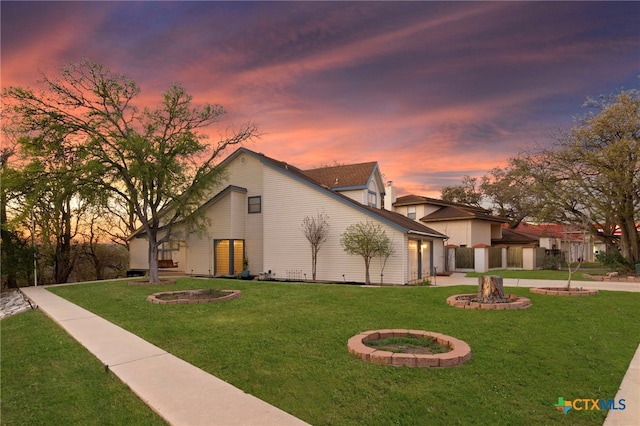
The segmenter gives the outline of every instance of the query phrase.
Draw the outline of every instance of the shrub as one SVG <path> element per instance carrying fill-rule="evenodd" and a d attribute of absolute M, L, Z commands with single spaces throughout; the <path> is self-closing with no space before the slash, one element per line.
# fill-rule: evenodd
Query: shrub
<path fill-rule="evenodd" d="M 596 255 L 596 259 L 603 264 L 608 267 L 614 269 L 623 269 L 627 268 L 628 264 L 626 260 L 618 251 L 612 250 L 613 251 L 601 252 Z"/>
<path fill-rule="evenodd" d="M 560 268 L 561 262 L 562 260 L 560 255 L 558 254 L 547 254 L 544 258 L 542 265 L 542 269 L 547 270 L 559 270 Z"/>

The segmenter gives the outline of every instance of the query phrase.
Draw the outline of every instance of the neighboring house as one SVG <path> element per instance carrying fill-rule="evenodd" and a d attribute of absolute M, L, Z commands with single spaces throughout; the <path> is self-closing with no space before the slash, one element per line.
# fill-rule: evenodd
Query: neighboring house
<path fill-rule="evenodd" d="M 561 253 L 570 262 L 576 262 L 581 259 L 585 261 L 593 261 L 595 249 L 592 236 L 586 230 L 582 230 L 575 227 L 559 224 L 530 224 L 522 222 L 516 228 L 508 231 L 528 236 L 534 240 L 533 244 L 545 249 L 549 252 Z"/>
<path fill-rule="evenodd" d="M 444 234 L 397 213 L 381 209 L 385 192 L 381 175 L 376 162 L 323 168 L 305 171 L 245 148 L 240 148 L 223 161 L 227 174 L 226 180 L 202 207 L 208 220 L 207 228 L 199 233 L 188 233 L 185 229 L 175 228 L 171 242 L 164 244 L 157 256 L 178 265 L 175 270 L 188 274 L 214 276 L 231 276 L 239 274 L 246 259 L 252 275 L 262 274 L 276 279 L 311 280 L 311 248 L 301 228 L 304 218 L 322 213 L 329 217 L 329 236 L 318 253 L 317 280 L 335 282 L 365 282 L 364 260 L 360 257 L 346 254 L 340 244 L 340 238 L 348 226 L 359 222 L 370 221 L 380 225 L 392 241 L 395 252 L 384 264 L 382 259 L 372 259 L 370 271 L 372 283 L 382 281 L 386 284 L 405 284 L 432 276 L 435 268 L 442 271 L 444 264 Z M 148 244 L 143 232 L 139 232 L 130 237 L 130 269 L 148 269 Z"/>
<path fill-rule="evenodd" d="M 448 236 L 447 244 L 451 246 L 464 247 L 474 247 L 480 245 L 490 246 L 492 241 L 502 237 L 502 224 L 508 221 L 500 217 L 492 216 L 490 211 L 485 209 L 417 195 L 408 195 L 397 198 L 392 204 L 393 210 L 411 219 L 418 221 L 439 232 Z"/>
<path fill-rule="evenodd" d="M 528 233 L 524 230 L 510 229 L 508 224 L 503 224 L 502 237 L 498 239 L 492 239 L 492 246 L 504 245 L 511 247 L 539 246 L 540 241 L 539 236 L 534 233 Z"/>

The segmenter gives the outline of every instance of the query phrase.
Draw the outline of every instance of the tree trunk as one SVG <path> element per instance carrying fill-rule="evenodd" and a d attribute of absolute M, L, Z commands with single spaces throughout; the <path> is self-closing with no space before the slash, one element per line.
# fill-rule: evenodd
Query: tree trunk
<path fill-rule="evenodd" d="M 156 284 L 160 282 L 159 278 L 158 267 L 158 258 L 157 260 L 158 252 L 158 245 L 156 240 L 155 235 L 151 235 L 151 232 L 149 232 L 149 251 L 148 255 L 149 271 L 149 283 Z"/>
<path fill-rule="evenodd" d="M 13 244 L 12 244 L 10 231 L 5 228 L 7 220 L 6 205 L 7 198 L 3 189 L 0 193 L 0 238 L 2 250 L 2 273 L 6 276 L 6 280 L 2 283 L 2 287 L 6 286 L 9 288 L 18 288 L 16 273 L 16 267 L 14 263 L 9 261 L 10 257 L 9 254 L 13 249 Z"/>
<path fill-rule="evenodd" d="M 370 263 L 370 258 L 364 257 L 365 263 L 365 285 L 369 285 L 370 283 L 370 275 L 369 271 Z"/>
<path fill-rule="evenodd" d="M 316 279 L 316 271 L 317 259 L 318 249 L 316 246 L 312 246 L 312 280 L 315 281 Z"/>
<path fill-rule="evenodd" d="M 480 276 L 478 282 L 478 297 L 482 303 L 490 303 L 504 300 L 503 281 L 503 277 L 497 276 Z"/>

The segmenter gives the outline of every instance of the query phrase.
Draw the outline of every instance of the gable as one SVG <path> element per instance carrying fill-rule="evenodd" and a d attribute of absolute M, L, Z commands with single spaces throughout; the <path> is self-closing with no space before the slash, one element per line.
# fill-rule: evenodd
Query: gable
<path fill-rule="evenodd" d="M 405 233 L 413 233 L 436 238 L 447 238 L 443 234 L 415 221 L 409 220 L 405 217 L 397 213 L 377 208 L 368 207 L 339 192 L 337 192 L 315 180 L 304 171 L 285 162 L 276 160 L 259 153 L 254 152 L 245 148 L 240 148 L 229 157 L 225 162 L 229 161 L 243 154 L 249 155 L 261 162 L 264 166 L 283 174 L 290 178 L 302 183 L 313 191 L 317 191 L 363 213 L 372 219 L 383 223 L 394 228 L 399 231 Z M 377 167 L 377 163 L 362 163 L 365 164 L 375 164 L 375 168 L 369 169 L 374 175 L 379 174 Z M 370 175 L 367 181 L 370 182 Z"/>
<path fill-rule="evenodd" d="M 470 210 L 453 206 L 449 206 L 438 209 L 438 210 L 419 219 L 424 222 L 446 221 L 455 220 L 468 220 L 473 219 L 494 222 L 504 223 L 508 220 L 487 214 L 482 210 Z"/>
<path fill-rule="evenodd" d="M 492 215 L 490 210 L 479 207 L 461 204 L 453 202 L 426 197 L 411 194 L 400 197 L 393 203 L 393 207 L 399 210 L 404 207 L 405 211 L 408 206 L 423 206 L 425 215 L 418 220 L 425 222 L 449 221 L 456 220 L 468 220 L 473 219 L 493 222 L 504 223 L 508 222 L 506 219 Z"/>
<path fill-rule="evenodd" d="M 376 161 L 358 164 L 344 165 L 318 168 L 302 171 L 308 176 L 315 180 L 322 185 L 334 190 L 357 189 L 362 189 L 367 188 L 370 181 L 373 177 L 378 168 Z"/>

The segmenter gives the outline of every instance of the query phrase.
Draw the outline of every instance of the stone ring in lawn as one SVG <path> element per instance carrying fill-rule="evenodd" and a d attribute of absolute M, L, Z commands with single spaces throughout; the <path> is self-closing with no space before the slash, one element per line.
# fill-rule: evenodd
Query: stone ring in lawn
<path fill-rule="evenodd" d="M 384 329 L 364 332 L 350 338 L 347 344 L 349 352 L 365 361 L 376 364 L 385 365 L 415 367 L 448 367 L 461 365 L 472 358 L 471 349 L 466 342 L 440 333 L 418 330 L 396 329 Z M 366 342 L 388 339 L 395 337 L 413 337 L 419 339 L 432 340 L 441 345 L 449 346 L 450 350 L 442 353 L 435 353 L 431 354 L 394 352 L 382 350 L 367 346 Z"/>

